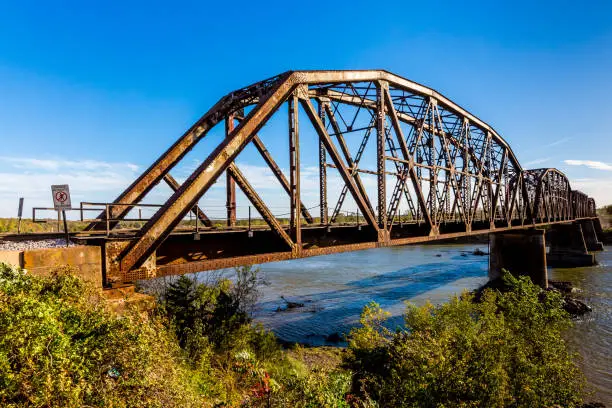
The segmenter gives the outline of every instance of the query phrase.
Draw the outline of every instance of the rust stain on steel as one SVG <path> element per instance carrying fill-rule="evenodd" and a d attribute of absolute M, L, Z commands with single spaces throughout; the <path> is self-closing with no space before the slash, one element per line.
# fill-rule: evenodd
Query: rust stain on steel
<path fill-rule="evenodd" d="M 151 188 L 161 181 L 162 177 L 184 157 L 207 132 L 224 118 L 227 113 L 249 104 L 249 102 L 260 97 L 270 88 L 274 88 L 279 82 L 283 82 L 290 74 L 289 72 L 229 94 L 222 98 L 189 129 L 136 180 L 116 199 L 114 203 L 129 204 L 134 204 L 139 202 Z M 113 207 L 110 216 L 114 219 L 122 218 L 129 212 L 129 207 Z M 93 222 L 87 226 L 85 230 L 98 230 L 104 227 L 102 222 Z M 105 212 L 97 216 L 101 220 L 105 220 Z M 116 221 L 110 224 L 114 227 L 117 223 Z"/>
<path fill-rule="evenodd" d="M 365 200 L 361 195 L 352 177 L 344 164 L 340 158 L 338 153 L 316 111 L 309 100 L 300 100 L 301 103 L 319 135 L 321 141 L 323 142 L 328 153 L 331 157 L 338 169 L 342 177 L 349 188 L 362 213 L 370 225 L 378 231 L 378 226 L 375 218 Z"/>
<path fill-rule="evenodd" d="M 210 220 L 206 215 L 200 208 L 197 204 L 192 210 L 195 216 L 196 216 L 202 221 L 205 226 L 210 227 L 212 226 L 212 222 Z M 171 189 L 175 192 L 180 188 L 180 185 L 176 179 L 169 173 L 164 175 L 164 179 Z"/>
<path fill-rule="evenodd" d="M 352 105 L 365 107 L 376 112 L 376 101 L 366 98 L 362 98 L 344 94 L 331 90 L 325 90 L 325 94 L 330 99 L 335 101 Z M 424 130 L 431 132 L 435 130 L 432 126 L 404 112 L 396 112 L 397 117 L 401 122 L 409 124 L 412 126 L 420 127 Z M 448 140 L 460 149 L 467 150 L 467 147 L 457 139 L 451 138 Z M 473 161 L 476 166 L 480 165 L 480 161 L 476 155 L 472 153 L 469 153 L 469 158 Z M 446 132 L 437 130 L 441 134 L 446 134 L 447 137 L 451 137 Z M 317 94 L 317 91 L 310 92 L 313 96 Z"/>
<path fill-rule="evenodd" d="M 389 114 L 391 121 L 393 127 L 400 146 L 400 150 L 404 159 L 406 162 L 408 172 L 414 189 L 416 193 L 418 202 L 425 217 L 425 221 L 430 228 L 431 229 L 433 225 L 427 208 L 425 200 L 415 169 L 414 160 L 406 144 L 406 140 L 400 125 L 396 110 L 391 97 L 387 88 L 384 93 L 389 109 Z M 424 122 L 422 122 L 420 126 L 424 126 Z"/>
<path fill-rule="evenodd" d="M 355 168 L 354 170 L 351 170 L 355 183 L 361 194 L 365 199 L 371 211 L 373 211 L 372 206 L 368 199 L 367 193 L 359 175 L 360 170 L 357 169 L 343 135 L 338 123 L 328 103 L 322 100 L 322 103 L 326 114 L 334 131 L 335 136 L 339 143 L 347 164 L 348 168 Z M 337 215 L 335 211 L 333 215 Z"/>
<path fill-rule="evenodd" d="M 271 229 L 293 250 L 295 250 L 295 245 L 294 243 L 284 230 L 280 224 L 270 211 L 256 192 L 254 188 L 249 184 L 245 176 L 238 168 L 234 162 L 227 169 L 229 173 L 239 186 L 243 192 L 262 216 Z"/>
<path fill-rule="evenodd" d="M 291 97 L 290 105 L 298 98 L 319 137 L 319 181 L 321 224 L 332 227 L 345 195 L 350 191 L 365 221 L 377 237 L 371 245 L 386 245 L 395 242 L 424 242 L 432 239 L 473 234 L 472 229 L 487 225 L 496 232 L 501 227 L 513 228 L 565 221 L 595 215 L 595 201 L 582 193 L 571 189 L 567 176 L 555 169 L 523 170 L 507 142 L 490 126 L 434 90 L 385 71 L 303 71 L 289 72 L 233 92 L 223 98 L 210 110 L 116 200 L 121 206 L 111 206 L 110 221 L 101 217 L 89 226 L 89 231 L 107 223 L 112 227 L 206 134 L 211 128 L 232 114 L 242 118 L 247 107 L 252 109 L 234 130 L 228 125 L 228 135 L 135 236 L 134 240 L 123 248 L 114 261 L 123 274 L 138 270 L 224 171 L 233 172 L 232 162 L 251 140 L 291 198 L 291 223 L 288 235 L 241 173 L 242 184 L 272 229 L 289 247 L 294 257 L 299 255 L 300 212 L 309 223 L 313 219 L 299 198 L 298 124 L 296 109 L 290 111 L 289 127 L 292 133 L 290 156 L 290 181 L 282 173 L 279 167 L 256 134 L 272 115 Z M 327 217 L 327 166 L 337 168 L 345 184 L 330 223 Z M 419 225 L 416 231 L 420 236 L 407 238 L 407 230 L 394 230 L 394 241 L 389 238 L 403 196 L 409 202 L 410 220 Z M 376 171 L 358 168 L 359 160 L 372 126 L 377 129 Z M 375 173 L 378 179 L 377 212 L 373 210 L 369 197 L 359 178 L 359 173 Z M 352 156 L 346 133 L 365 132 L 356 155 Z M 388 211 L 386 204 L 386 174 L 397 178 Z M 367 127 L 353 126 L 359 112 L 368 112 L 375 120 Z M 395 172 L 385 170 L 386 160 L 392 160 Z M 333 135 L 326 132 L 325 119 L 333 127 Z M 340 151 L 334 147 L 333 136 L 338 140 Z M 319 102 L 318 113 L 313 106 L 313 100 Z M 326 163 L 328 154 L 334 163 Z M 231 196 L 228 205 L 233 208 Z M 386 154 L 387 144 L 391 154 Z M 391 128 L 386 127 L 390 118 Z"/>
<path fill-rule="evenodd" d="M 376 96 L 377 100 L 376 109 L 376 126 L 377 136 L 376 140 L 377 152 L 377 188 L 378 198 L 377 196 L 378 225 L 381 231 L 387 232 L 386 190 L 386 152 L 386 124 L 387 108 L 385 102 L 384 96 L 385 89 L 388 89 L 388 83 L 384 81 L 376 81 Z M 387 240 L 388 237 L 383 236 L 381 240 Z"/>
<path fill-rule="evenodd" d="M 290 185 L 289 182 L 259 137 L 256 134 L 253 139 L 253 143 L 256 148 L 275 176 L 280 183 L 284 190 L 289 194 L 291 193 Z M 300 208 L 305 220 L 311 225 L 314 221 L 312 216 L 304 204 L 300 200 Z"/>
<path fill-rule="evenodd" d="M 234 227 L 236 224 L 236 197 L 235 182 L 231 174 L 228 172 L 226 176 L 226 196 L 227 218 L 227 227 Z M 226 138 L 228 138 L 234 129 L 234 122 L 235 118 L 233 114 L 229 114 L 225 119 L 225 130 Z"/>
<path fill-rule="evenodd" d="M 494 231 L 484 230 L 480 230 L 469 232 L 452 233 L 440 235 L 435 237 L 429 236 L 424 236 L 399 239 L 392 239 L 387 243 L 369 242 L 349 244 L 302 250 L 301 255 L 297 256 L 293 253 L 289 251 L 283 252 L 278 252 L 256 255 L 237 256 L 229 258 L 211 259 L 186 263 L 158 266 L 156 276 L 184 274 L 240 266 L 266 263 L 299 258 L 303 258 L 355 251 L 387 246 L 399 246 L 429 242 L 463 237 L 480 235 L 511 230 L 518 230 L 551 225 L 548 223 L 540 223 L 542 224 L 527 225 L 523 226 L 498 228 Z M 560 221 L 550 224 L 559 224 L 565 222 Z"/>
<path fill-rule="evenodd" d="M 295 78 L 293 74 L 286 78 L 265 97 L 260 99 L 259 103 L 238 126 L 227 139 L 222 142 L 194 172 L 181 187 L 142 229 L 143 236 L 123 253 L 121 262 L 122 270 L 129 270 L 140 265 L 156 248 L 179 222 L 192 205 L 202 196 L 252 138 L 257 131 L 265 124 L 267 120 L 280 104 L 284 101 L 295 85 Z"/>
<path fill-rule="evenodd" d="M 294 244 L 293 251 L 301 252 L 302 246 L 301 223 L 301 209 L 299 208 L 301 204 L 300 179 L 300 158 L 299 135 L 299 111 L 298 98 L 295 93 L 290 97 L 288 105 L 289 151 L 290 173 L 290 182 L 291 186 L 290 197 L 290 229 L 291 239 Z"/>

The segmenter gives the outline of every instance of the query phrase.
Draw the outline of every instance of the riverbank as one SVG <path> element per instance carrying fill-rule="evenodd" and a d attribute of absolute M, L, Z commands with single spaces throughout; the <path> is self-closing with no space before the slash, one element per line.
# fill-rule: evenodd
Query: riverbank
<path fill-rule="evenodd" d="M 339 347 L 346 346 L 345 335 L 358 324 L 359 315 L 364 305 L 371 301 L 376 301 L 392 314 L 385 324 L 392 330 L 403 323 L 404 300 L 422 305 L 429 301 L 436 305 L 445 302 L 454 294 L 460 294 L 464 289 L 473 290 L 487 282 L 488 257 L 471 255 L 477 250 L 487 251 L 487 244 L 454 245 L 426 245 L 376 249 L 353 252 L 351 256 L 333 255 L 287 262 L 280 262 L 261 265 L 261 272 L 267 284 L 262 287 L 262 296 L 255 315 L 256 319 L 288 343 L 302 343 L 308 346 L 322 345 Z M 612 309 L 607 302 L 612 293 L 612 286 L 598 280 L 612 278 L 612 248 L 607 247 L 605 252 L 595 254 L 600 264 L 594 267 L 571 269 L 549 269 L 549 280 L 569 281 L 580 290 L 572 295 L 593 308 L 592 312 L 575 321 L 578 328 L 588 321 L 589 331 L 571 330 L 567 335 L 586 363 L 584 367 L 590 384 L 599 388 L 597 399 L 612 407 L 612 384 L 607 383 L 612 379 L 612 374 L 606 365 L 612 368 L 612 356 L 609 351 L 612 347 Z M 280 294 L 290 301 L 303 304 L 304 307 L 288 309 Z M 597 333 L 597 338 L 593 339 L 591 333 Z"/>
<path fill-rule="evenodd" d="M 572 405 L 581 401 L 580 374 L 559 336 L 570 322 L 561 311 L 561 297 L 556 292 L 542 291 L 527 280 L 511 280 L 507 292 L 489 292 L 476 303 L 468 297 L 448 297 L 437 306 L 426 303 L 401 309 L 402 325 L 387 325 L 393 314 L 371 301 L 361 310 L 359 322 L 346 334 L 347 347 L 281 348 L 273 335 L 257 325 L 253 326 L 247 312 L 257 297 L 258 271 L 250 268 L 237 269 L 232 281 L 222 276 L 203 282 L 182 276 L 159 287 L 159 304 L 151 314 L 123 309 L 121 317 L 109 311 L 93 287 L 64 271 L 50 277 L 37 277 L 0 264 L 0 321 L 7 330 L 0 340 L 0 356 L 11 357 L 0 368 L 0 402 L 20 408 L 20 401 L 39 401 L 38 405 L 72 407 L 102 403 L 115 406 L 247 406 L 342 407 L 428 405 L 446 404 L 452 401 L 501 408 L 513 400 L 520 406 Z M 15 353 L 25 344 L 29 345 L 26 354 Z"/>

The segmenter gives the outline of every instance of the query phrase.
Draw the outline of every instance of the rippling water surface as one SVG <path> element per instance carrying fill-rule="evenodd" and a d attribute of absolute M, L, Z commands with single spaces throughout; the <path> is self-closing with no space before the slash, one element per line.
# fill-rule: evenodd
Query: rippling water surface
<path fill-rule="evenodd" d="M 356 325 L 363 306 L 374 300 L 393 314 L 390 325 L 402 325 L 401 316 L 406 299 L 420 305 L 427 300 L 439 304 L 465 289 L 475 289 L 487 281 L 488 257 L 471 255 L 476 248 L 487 251 L 486 245 L 432 245 L 383 248 L 266 264 L 260 266 L 268 284 L 264 287 L 256 318 L 283 340 L 317 345 L 334 344 L 326 341 L 326 337 L 334 333 L 345 334 Z M 605 252 L 596 255 L 600 265 L 587 268 L 549 270 L 550 279 L 571 281 L 583 291 L 576 295 L 593 307 L 593 312 L 576 322 L 575 326 L 568 334 L 568 338 L 584 358 L 581 363 L 594 394 L 594 399 L 612 406 L 612 247 L 607 247 Z M 281 296 L 290 301 L 304 303 L 304 307 L 281 311 L 286 305 Z"/>
<path fill-rule="evenodd" d="M 607 246 L 605 252 L 595 253 L 599 265 L 587 268 L 555 269 L 549 272 L 550 279 L 570 281 L 582 291 L 575 295 L 593 308 L 592 312 L 577 320 L 575 326 L 568 334 L 568 339 L 580 353 L 582 357 L 581 365 L 594 394 L 594 400 L 602 402 L 608 406 L 612 406 L 612 246 Z"/>
<path fill-rule="evenodd" d="M 442 245 L 390 247 L 352 252 L 260 265 L 268 284 L 263 291 L 263 297 L 256 318 L 284 340 L 318 345 L 326 343 L 325 338 L 332 333 L 345 334 L 357 323 L 362 307 L 373 300 L 394 315 L 391 324 L 402 324 L 401 315 L 404 309 L 404 301 L 409 300 L 422 304 L 427 298 L 435 303 L 444 302 L 451 293 L 460 293 L 463 288 L 473 289 L 486 282 L 488 257 L 471 255 L 476 247 L 487 252 L 486 245 Z M 286 306 L 280 295 L 290 301 L 304 303 L 304 307 L 278 312 Z"/>

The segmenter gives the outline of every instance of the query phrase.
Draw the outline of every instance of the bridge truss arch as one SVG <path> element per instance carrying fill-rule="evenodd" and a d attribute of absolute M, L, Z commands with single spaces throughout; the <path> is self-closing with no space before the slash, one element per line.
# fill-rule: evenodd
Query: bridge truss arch
<path fill-rule="evenodd" d="M 572 190 L 567 177 L 556 169 L 524 170 L 507 142 L 491 126 L 434 90 L 383 70 L 364 71 L 291 71 L 233 92 L 222 98 L 151 166 L 118 197 L 106 223 L 106 214 L 90 225 L 89 230 L 101 229 L 105 224 L 113 226 L 159 182 L 169 177 L 169 171 L 213 128 L 225 123 L 226 137 L 181 185 L 175 184 L 174 193 L 141 230 L 136 239 L 119 255 L 120 269 L 127 270 L 139 267 L 155 251 L 221 175 L 227 172 L 228 198 L 233 185 L 239 186 L 282 244 L 297 257 L 310 244 L 301 238 L 302 224 L 327 227 L 335 225 L 348 197 L 357 205 L 359 214 L 365 222 L 364 228 L 370 235 L 365 239 L 384 245 L 392 242 L 408 242 L 415 237 L 439 237 L 444 235 L 567 220 L 594 215 L 594 202 L 582 193 Z M 236 157 L 252 142 L 290 197 L 291 207 L 289 224 L 285 225 L 273 214 L 235 163 Z M 300 193 L 300 134 L 304 122 L 313 128 L 319 143 L 319 214 L 312 215 L 302 201 Z M 287 115 L 289 147 L 289 177 L 284 174 L 257 134 L 274 114 Z M 338 171 L 343 183 L 338 199 L 328 203 L 327 188 L 327 171 Z M 376 192 L 371 195 L 362 179 L 367 176 L 376 176 Z M 368 153 L 367 145 L 375 145 L 374 153 Z M 228 207 L 228 223 L 231 224 L 232 210 Z M 400 203 L 407 209 L 400 215 Z"/>

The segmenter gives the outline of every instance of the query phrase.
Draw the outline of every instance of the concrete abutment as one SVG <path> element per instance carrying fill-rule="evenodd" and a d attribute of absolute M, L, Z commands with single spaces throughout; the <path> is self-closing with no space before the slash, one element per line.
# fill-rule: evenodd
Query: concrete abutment
<path fill-rule="evenodd" d="M 528 275 L 534 283 L 544 288 L 548 287 L 548 280 L 546 254 L 545 231 L 541 229 L 528 229 L 517 231 L 492 233 L 489 235 L 490 243 L 489 272 L 489 279 L 494 280 L 501 277 L 502 269 L 506 269 L 515 276 L 520 275 Z"/>
<path fill-rule="evenodd" d="M 591 219 L 583 219 L 576 221 L 581 227 L 588 252 L 595 251 L 604 251 L 603 243 L 599 241 L 597 233 L 597 229 L 596 224 L 598 224 L 600 231 L 601 229 L 598 218 L 596 222 Z"/>
<path fill-rule="evenodd" d="M 596 263 L 594 255 L 589 252 L 581 223 L 573 222 L 574 223 L 552 225 L 549 232 L 550 249 L 547 256 L 548 265 L 554 267 L 574 267 L 591 266 Z"/>

